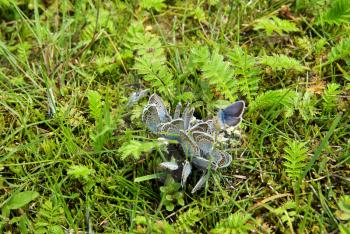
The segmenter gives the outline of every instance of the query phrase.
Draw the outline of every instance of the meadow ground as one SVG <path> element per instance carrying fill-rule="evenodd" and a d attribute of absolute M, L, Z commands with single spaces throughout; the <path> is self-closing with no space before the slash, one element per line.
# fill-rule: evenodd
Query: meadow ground
<path fill-rule="evenodd" d="M 80 0 L 74 1 L 0 0 L 0 233 L 58 233 L 83 231 L 93 233 L 307 233 L 350 233 L 350 0 L 309 0 L 193 1 L 165 0 L 99 1 Z M 179 102 L 190 102 L 198 118 L 210 118 L 216 115 L 216 111 L 237 100 L 244 100 L 247 106 L 240 129 L 243 134 L 239 144 L 228 151 L 233 157 L 232 165 L 213 174 L 202 190 L 192 195 L 191 190 L 200 176 L 193 173 L 184 189 L 177 182 L 168 180 L 164 184 L 158 179 L 159 165 L 166 152 L 156 135 L 152 134 L 141 121 L 142 111 L 147 102 L 146 96 L 133 106 L 127 105 L 131 92 L 148 89 L 162 97 L 169 109 L 173 109 Z"/>

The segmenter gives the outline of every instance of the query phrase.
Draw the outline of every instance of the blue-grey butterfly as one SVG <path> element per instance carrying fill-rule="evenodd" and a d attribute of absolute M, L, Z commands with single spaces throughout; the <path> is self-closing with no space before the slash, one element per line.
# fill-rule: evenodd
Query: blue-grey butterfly
<path fill-rule="evenodd" d="M 200 150 L 196 143 L 194 141 L 187 133 L 182 130 L 180 130 L 180 143 L 182 147 L 186 157 L 191 158 L 196 156 L 200 156 Z"/>
<path fill-rule="evenodd" d="M 173 118 L 175 119 L 179 118 L 181 114 L 181 110 L 182 106 L 181 102 L 179 102 L 176 107 L 176 109 L 175 109 Z"/>
<path fill-rule="evenodd" d="M 220 110 L 219 111 L 217 115 L 219 127 L 222 129 L 225 129 L 228 125 L 229 127 L 234 126 L 238 126 L 241 121 L 245 106 L 245 102 L 243 101 L 238 101 L 230 105 L 224 109 Z"/>
<path fill-rule="evenodd" d="M 195 131 L 191 133 L 193 134 L 192 135 L 194 140 L 200 149 L 202 152 L 203 150 L 204 155 L 209 155 L 211 152 L 213 148 L 214 138 L 209 134 L 205 132 Z"/>
<path fill-rule="evenodd" d="M 147 95 L 149 91 L 149 89 L 144 89 L 146 90 L 142 90 L 134 92 L 130 95 L 127 105 L 127 107 L 131 107 L 141 99 Z"/>
<path fill-rule="evenodd" d="M 167 139 L 174 140 L 179 140 L 179 131 L 178 127 L 177 127 L 170 122 L 166 122 L 168 123 L 162 123 L 157 126 L 157 130 L 159 134 L 163 137 Z"/>
<path fill-rule="evenodd" d="M 171 123 L 172 124 L 179 130 L 184 130 L 184 120 L 180 118 L 179 118 L 172 120 Z"/>
<path fill-rule="evenodd" d="M 197 183 L 194 187 L 191 192 L 192 194 L 199 190 L 207 181 L 209 178 L 209 172 L 208 174 L 205 170 L 203 174 Z"/>
<path fill-rule="evenodd" d="M 232 156 L 229 154 L 225 152 L 217 150 L 214 150 L 212 154 L 215 159 L 216 165 L 219 167 L 217 168 L 222 168 L 226 167 L 230 165 L 232 161 Z"/>
<path fill-rule="evenodd" d="M 199 122 L 197 123 L 191 127 L 188 131 L 194 132 L 197 131 L 203 132 L 207 132 L 209 128 L 209 125 L 205 122 Z"/>
<path fill-rule="evenodd" d="M 210 168 L 210 169 L 215 171 L 217 168 L 217 166 L 214 161 L 209 159 L 210 160 L 200 157 L 193 157 L 192 162 L 197 168 L 204 170 L 206 170 Z"/>
<path fill-rule="evenodd" d="M 156 107 L 158 112 L 159 117 L 162 123 L 163 122 L 167 122 L 171 121 L 171 118 L 161 98 L 156 94 L 152 94 L 149 99 L 149 104 L 155 104 Z"/>
<path fill-rule="evenodd" d="M 170 170 L 173 171 L 177 170 L 179 166 L 178 165 L 176 162 L 163 162 L 159 165 L 162 167 Z"/>
<path fill-rule="evenodd" d="M 186 130 L 190 127 L 190 123 L 193 117 L 194 109 L 195 108 L 190 108 L 192 109 L 188 109 L 185 113 L 184 111 L 183 117 L 184 123 L 184 129 Z"/>
<path fill-rule="evenodd" d="M 156 131 L 157 133 L 157 126 L 161 123 L 156 106 L 155 104 L 151 104 L 149 105 L 148 105 L 144 108 L 142 116 L 142 120 L 151 131 L 155 133 Z"/>
<path fill-rule="evenodd" d="M 208 126 L 207 133 L 211 135 L 213 135 L 216 131 L 215 124 L 213 120 L 208 120 L 205 122 Z"/>
<path fill-rule="evenodd" d="M 192 167 L 190 163 L 188 163 L 190 162 L 186 160 L 183 164 L 182 174 L 181 181 L 181 185 L 184 186 L 185 186 L 185 184 L 192 170 Z"/>

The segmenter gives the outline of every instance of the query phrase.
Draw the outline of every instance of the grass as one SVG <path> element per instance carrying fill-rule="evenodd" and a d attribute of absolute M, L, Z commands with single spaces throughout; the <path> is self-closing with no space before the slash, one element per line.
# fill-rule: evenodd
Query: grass
<path fill-rule="evenodd" d="M 121 232 L 146 233 L 349 233 L 350 227 L 350 98 L 350 21 L 350 5 L 347 0 L 263 1 L 173 1 L 151 0 L 129 1 L 12 1 L 0 0 L 0 88 L 0 231 L 7 233 L 58 233 L 83 231 L 101 233 Z M 232 165 L 212 175 L 206 187 L 193 195 L 190 192 L 200 175 L 193 175 L 185 189 L 169 178 L 165 184 L 160 179 L 159 163 L 167 156 L 163 146 L 141 121 L 142 110 L 148 101 L 146 97 L 131 107 L 126 106 L 131 92 L 149 88 L 151 93 L 158 93 L 172 110 L 180 102 L 191 102 L 196 116 L 204 119 L 214 116 L 217 110 L 236 100 L 245 100 L 247 107 L 241 127 L 242 139 L 239 145 L 230 149 L 233 159 Z"/>

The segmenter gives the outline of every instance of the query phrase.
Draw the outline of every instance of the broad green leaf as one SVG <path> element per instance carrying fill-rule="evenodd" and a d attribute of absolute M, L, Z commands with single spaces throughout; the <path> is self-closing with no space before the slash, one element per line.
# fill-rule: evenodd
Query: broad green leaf
<path fill-rule="evenodd" d="M 39 193 L 34 191 L 24 191 L 26 192 L 22 192 L 15 194 L 14 193 L 5 205 L 8 209 L 17 209 L 22 207 L 26 205 L 39 196 Z"/>

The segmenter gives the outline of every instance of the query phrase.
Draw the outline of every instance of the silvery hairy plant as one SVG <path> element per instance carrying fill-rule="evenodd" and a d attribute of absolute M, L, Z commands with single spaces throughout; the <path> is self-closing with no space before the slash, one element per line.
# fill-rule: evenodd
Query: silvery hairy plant
<path fill-rule="evenodd" d="M 179 147 L 181 153 L 174 154 L 174 150 L 170 150 L 171 160 L 161 163 L 160 166 L 171 172 L 181 171 L 181 185 L 184 186 L 189 176 L 194 169 L 202 171 L 202 175 L 190 193 L 195 193 L 205 184 L 209 177 L 209 170 L 214 171 L 229 166 L 232 160 L 232 156 L 224 151 L 218 149 L 218 142 L 215 140 L 219 132 L 229 127 L 236 127 L 241 123 L 245 105 L 244 101 L 237 101 L 224 109 L 220 110 L 214 118 L 206 121 L 197 119 L 193 116 L 194 110 L 188 103 L 182 112 L 181 102 L 176 107 L 173 116 L 170 115 L 161 98 L 156 94 L 152 94 L 149 99 L 148 103 L 144 108 L 142 116 L 142 120 L 151 132 L 163 138 L 179 143 L 171 147 L 179 152 Z"/>

